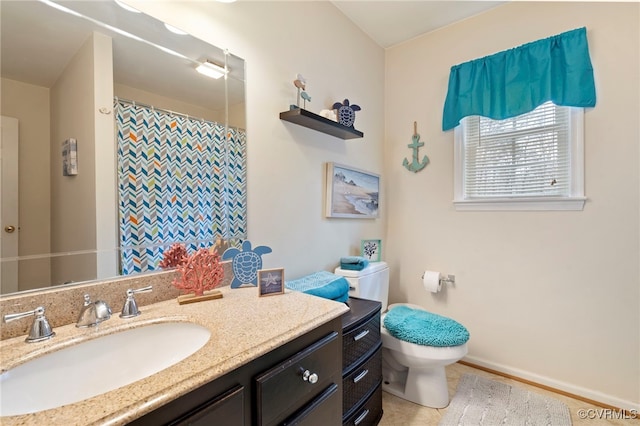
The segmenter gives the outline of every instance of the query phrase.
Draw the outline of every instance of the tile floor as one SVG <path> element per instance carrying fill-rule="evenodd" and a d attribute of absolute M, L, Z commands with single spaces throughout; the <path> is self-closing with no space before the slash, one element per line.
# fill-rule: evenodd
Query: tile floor
<path fill-rule="evenodd" d="M 541 394 L 553 397 L 565 403 L 569 407 L 573 426 L 599 426 L 603 425 L 620 426 L 633 426 L 640 425 L 640 419 L 631 420 L 617 419 L 610 420 L 600 419 L 580 419 L 578 413 L 582 409 L 600 409 L 602 408 L 571 398 L 500 376 L 496 375 L 464 365 L 457 363 L 447 367 L 446 371 L 447 375 L 450 395 L 454 394 L 459 379 L 463 374 L 468 373 L 490 378 L 510 385 L 522 387 Z M 421 406 L 396 397 L 383 391 L 383 409 L 384 413 L 379 426 L 436 426 L 447 409 L 434 409 Z"/>

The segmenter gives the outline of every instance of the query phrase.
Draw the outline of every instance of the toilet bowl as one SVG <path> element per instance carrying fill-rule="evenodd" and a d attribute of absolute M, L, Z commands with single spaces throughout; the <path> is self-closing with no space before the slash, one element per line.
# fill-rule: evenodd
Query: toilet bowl
<path fill-rule="evenodd" d="M 383 349 L 383 361 L 382 366 L 383 382 L 382 386 L 385 391 L 399 397 L 421 405 L 436 408 L 445 408 L 449 402 L 448 386 L 445 371 L 445 366 L 455 363 L 464 357 L 468 351 L 466 343 L 455 346 L 437 347 L 417 344 L 401 340 L 391 335 L 385 327 L 381 325 L 381 334 Z M 388 309 L 401 305 L 408 306 L 414 309 L 423 309 L 419 306 L 408 304 L 391 304 Z M 380 323 L 384 324 L 385 312 Z"/>
<path fill-rule="evenodd" d="M 466 342 L 460 345 L 439 347 L 424 345 L 409 342 L 392 336 L 383 324 L 386 316 L 389 284 L 389 270 L 385 262 L 372 262 L 369 266 L 360 271 L 344 270 L 340 268 L 335 269 L 335 274 L 344 276 L 350 284 L 350 296 L 380 301 L 382 305 L 381 331 L 382 345 L 382 374 L 383 378 L 382 389 L 387 392 L 399 397 L 424 406 L 435 408 L 443 408 L 449 404 L 449 396 L 445 370 L 445 366 L 455 363 L 466 355 L 468 350 Z M 406 303 L 389 305 L 389 310 L 397 306 L 405 306 L 423 311 L 422 307 Z"/>

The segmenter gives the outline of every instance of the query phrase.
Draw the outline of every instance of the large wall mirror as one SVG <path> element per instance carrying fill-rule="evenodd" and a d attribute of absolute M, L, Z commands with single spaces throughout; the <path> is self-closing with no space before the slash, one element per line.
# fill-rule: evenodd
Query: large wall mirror
<path fill-rule="evenodd" d="M 112 1 L 1 1 L 0 6 L 2 144 L 1 149 L 1 214 L 0 289 L 2 294 L 155 270 L 159 254 L 173 242 L 209 246 L 218 238 L 245 238 L 246 234 L 246 158 L 244 61 L 222 49 L 180 32 L 145 14 L 128 11 Z M 195 71 L 203 62 L 208 69 L 222 68 L 222 78 L 214 79 Z"/>

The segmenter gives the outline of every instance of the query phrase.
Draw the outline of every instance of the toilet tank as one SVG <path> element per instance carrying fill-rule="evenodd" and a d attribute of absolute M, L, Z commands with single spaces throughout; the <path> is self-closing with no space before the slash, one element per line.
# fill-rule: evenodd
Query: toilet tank
<path fill-rule="evenodd" d="M 386 262 L 371 262 L 367 267 L 359 271 L 346 270 L 338 267 L 333 273 L 345 277 L 350 286 L 349 295 L 358 298 L 381 301 L 383 313 L 386 309 L 388 301 L 389 281 L 389 269 Z"/>

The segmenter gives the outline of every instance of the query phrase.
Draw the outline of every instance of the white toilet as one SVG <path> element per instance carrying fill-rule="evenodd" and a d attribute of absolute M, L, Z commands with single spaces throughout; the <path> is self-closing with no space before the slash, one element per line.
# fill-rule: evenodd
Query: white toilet
<path fill-rule="evenodd" d="M 445 408 L 449 403 L 448 387 L 445 372 L 445 366 L 456 362 L 465 356 L 468 350 L 466 343 L 456 346 L 440 347 L 421 345 L 398 339 L 390 334 L 385 327 L 381 325 L 381 332 L 383 351 L 382 373 L 383 377 L 382 389 L 387 392 L 418 404 L 434 408 Z M 345 270 L 337 267 L 334 273 L 345 277 L 349 283 L 350 287 L 349 295 L 360 298 L 381 301 L 383 315 L 380 324 L 384 324 L 387 308 L 389 284 L 389 268 L 385 262 L 375 262 L 360 271 Z M 420 306 L 408 304 L 391 304 L 388 309 L 401 305 L 407 306 L 411 308 L 423 310 Z"/>

